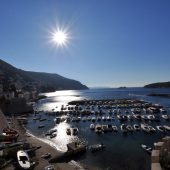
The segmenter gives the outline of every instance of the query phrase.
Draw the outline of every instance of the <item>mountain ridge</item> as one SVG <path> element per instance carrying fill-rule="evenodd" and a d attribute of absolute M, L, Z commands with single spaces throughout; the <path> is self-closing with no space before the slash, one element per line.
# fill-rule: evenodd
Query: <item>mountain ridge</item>
<path fill-rule="evenodd" d="M 152 83 L 144 86 L 144 88 L 170 88 L 170 81 L 166 81 L 168 82 L 162 82 Z"/>
<path fill-rule="evenodd" d="M 27 71 L 17 68 L 10 64 L 0 59 L 0 82 L 1 80 L 2 84 L 5 84 L 9 82 L 16 85 L 18 87 L 27 90 L 29 90 L 34 87 L 39 91 L 42 92 L 46 92 L 60 90 L 73 90 L 88 89 L 88 87 L 80 83 L 79 81 L 67 78 L 55 73 L 37 72 L 31 71 Z"/>

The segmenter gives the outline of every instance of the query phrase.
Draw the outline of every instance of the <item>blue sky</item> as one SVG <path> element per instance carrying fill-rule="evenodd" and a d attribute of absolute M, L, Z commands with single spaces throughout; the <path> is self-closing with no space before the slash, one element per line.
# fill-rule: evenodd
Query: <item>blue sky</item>
<path fill-rule="evenodd" d="M 170 55 L 170 0 L 112 0 L 51 0 L 31 0 L 27 1 L 19 0 L 0 0 L 0 58 L 10 63 L 19 68 L 27 70 L 53 73 L 57 73 L 66 77 L 78 80 L 90 87 L 109 86 L 109 87 L 128 86 L 142 86 L 148 83 L 163 81 L 169 81 Z M 64 48 L 58 48 L 49 42 L 50 39 L 49 32 L 58 27 L 67 28 L 70 38 L 68 46 Z"/>

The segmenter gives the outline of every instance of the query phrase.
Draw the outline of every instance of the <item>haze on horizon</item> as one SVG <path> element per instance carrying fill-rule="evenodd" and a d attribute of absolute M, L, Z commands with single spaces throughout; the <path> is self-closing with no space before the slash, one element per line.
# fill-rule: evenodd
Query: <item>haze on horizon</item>
<path fill-rule="evenodd" d="M 18 68 L 26 70 L 52 73 L 56 73 L 66 77 L 75 79 L 90 87 L 112 87 L 127 86 L 131 87 L 140 86 L 154 82 L 169 81 L 170 55 L 170 0 L 142 0 L 138 1 L 134 0 L 127 1 L 127 0 L 116 1 L 92 0 L 81 1 L 73 0 L 53 0 L 49 1 L 43 0 L 31 0 L 27 1 L 19 0 L 12 1 L 8 0 L 1 0 L 0 5 L 0 35 L 1 39 L 0 44 L 1 49 L 0 54 L 0 58 Z M 67 30 L 69 37 L 67 45 L 62 47 L 58 47 L 53 44 L 49 43 L 49 36 L 50 31 L 54 30 L 58 27 Z"/>

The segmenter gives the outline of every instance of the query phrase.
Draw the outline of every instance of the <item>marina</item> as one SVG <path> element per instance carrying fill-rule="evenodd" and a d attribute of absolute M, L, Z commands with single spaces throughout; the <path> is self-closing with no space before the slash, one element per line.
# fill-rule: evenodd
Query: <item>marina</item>
<path fill-rule="evenodd" d="M 133 162 L 128 160 L 136 160 L 142 159 L 142 165 L 139 165 L 145 170 L 150 170 L 150 159 L 141 145 L 152 146 L 154 142 L 160 138 L 170 134 L 170 123 L 168 119 L 164 119 L 162 115 L 169 117 L 168 101 L 161 98 L 159 102 L 154 100 L 154 98 L 143 95 L 131 95 L 132 92 L 119 92 L 119 96 L 116 95 L 117 91 L 107 89 L 107 90 L 96 91 L 99 93 L 99 97 L 93 97 L 95 90 L 91 90 L 90 96 L 85 96 L 89 93 L 82 91 L 70 91 L 71 95 L 62 96 L 62 102 L 57 103 L 58 101 L 50 103 L 50 100 L 54 98 L 57 94 L 52 97 L 47 97 L 47 99 L 39 102 L 36 106 L 36 114 L 29 117 L 26 127 L 30 132 L 43 139 L 54 143 L 58 150 L 65 152 L 67 151 L 67 144 L 70 142 L 81 142 L 87 146 L 96 145 L 101 142 L 106 148 L 97 155 L 95 157 L 88 152 L 87 152 L 74 159 L 83 165 L 87 165 L 104 168 L 110 167 L 122 170 L 121 165 L 116 164 L 116 160 L 130 166 L 132 170 L 138 169 L 138 165 Z M 38 129 L 36 126 L 37 122 L 32 123 L 34 118 L 40 116 L 47 119 L 43 123 L 46 127 Z M 46 137 L 44 134 L 51 129 L 56 129 L 56 137 L 52 138 Z M 105 163 L 100 164 L 100 159 L 104 159 Z M 74 93 L 80 93 L 79 97 L 74 96 Z M 109 155 L 115 160 L 109 161 Z M 104 98 L 105 94 L 108 94 L 107 99 Z M 73 135 L 73 129 L 75 129 L 75 133 Z M 86 100 L 82 99 L 84 95 Z M 120 152 L 121 156 L 118 156 Z"/>

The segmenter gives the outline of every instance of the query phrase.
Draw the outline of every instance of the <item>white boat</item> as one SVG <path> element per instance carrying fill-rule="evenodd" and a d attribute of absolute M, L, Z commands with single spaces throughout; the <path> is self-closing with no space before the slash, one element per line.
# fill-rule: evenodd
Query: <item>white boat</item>
<path fill-rule="evenodd" d="M 131 115 L 127 115 L 128 120 L 133 120 L 133 116 Z"/>
<path fill-rule="evenodd" d="M 90 124 L 90 129 L 93 130 L 95 129 L 95 125 L 93 124 L 94 123 Z"/>
<path fill-rule="evenodd" d="M 102 133 L 102 126 L 99 124 L 97 124 L 95 128 L 95 132 L 99 134 Z"/>
<path fill-rule="evenodd" d="M 162 117 L 163 119 L 168 120 L 169 120 L 169 116 L 167 114 L 163 114 Z"/>
<path fill-rule="evenodd" d="M 170 126 L 166 125 L 162 126 L 167 130 L 170 131 Z"/>
<path fill-rule="evenodd" d="M 141 147 L 146 151 L 149 153 L 153 152 L 152 151 L 152 148 L 147 146 L 147 145 L 142 144 Z"/>
<path fill-rule="evenodd" d="M 167 130 L 162 126 L 156 126 L 157 130 L 161 132 L 165 132 Z"/>
<path fill-rule="evenodd" d="M 141 129 L 145 132 L 150 133 L 150 127 L 149 129 L 148 125 L 144 124 L 141 124 Z"/>
<path fill-rule="evenodd" d="M 126 128 L 129 132 L 132 132 L 133 131 L 133 127 L 131 125 L 127 125 Z"/>
<path fill-rule="evenodd" d="M 139 131 L 140 129 L 139 125 L 138 124 L 134 124 L 133 126 L 134 130 Z"/>
<path fill-rule="evenodd" d="M 149 115 L 147 116 L 149 120 L 155 120 L 155 116 L 153 115 Z"/>
<path fill-rule="evenodd" d="M 147 127 L 149 128 L 151 132 L 156 132 L 156 129 L 154 127 L 150 126 Z"/>
<path fill-rule="evenodd" d="M 17 159 L 20 166 L 21 167 L 24 169 L 29 169 L 31 166 L 30 159 L 28 155 L 25 151 L 21 150 L 20 149 L 17 153 Z"/>

